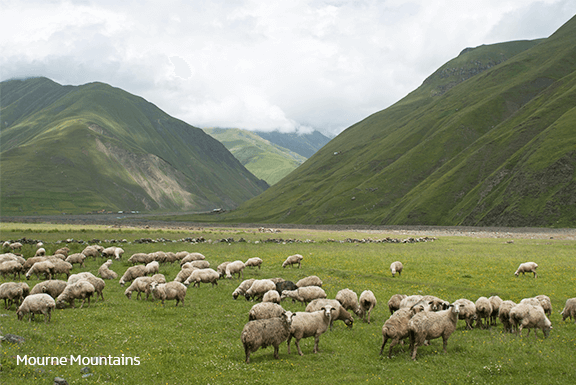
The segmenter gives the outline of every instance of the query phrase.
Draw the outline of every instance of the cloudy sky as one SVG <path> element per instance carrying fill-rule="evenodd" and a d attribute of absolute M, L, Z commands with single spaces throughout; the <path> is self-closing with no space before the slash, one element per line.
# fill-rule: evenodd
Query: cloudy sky
<path fill-rule="evenodd" d="M 507 41 L 547 37 L 576 14 L 576 1 L 572 0 L 303 0 L 164 0 L 160 1 L 140 0 L 59 1 L 55 0 L 0 0 L 0 80 L 33 76 L 46 76 L 61 84 L 78 85 L 96 81 L 104 82 L 145 98 L 168 113 L 197 127 L 235 127 L 249 129 L 308 132 L 311 128 L 332 136 L 369 115 L 391 105 L 419 86 L 426 77 L 465 48 Z"/>

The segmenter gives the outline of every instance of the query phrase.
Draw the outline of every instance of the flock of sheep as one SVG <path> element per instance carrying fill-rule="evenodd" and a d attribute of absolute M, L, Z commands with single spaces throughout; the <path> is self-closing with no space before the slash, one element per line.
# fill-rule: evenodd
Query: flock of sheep
<path fill-rule="evenodd" d="M 152 253 L 135 253 L 127 260 L 133 265 L 126 270 L 117 282 L 122 286 L 130 282 L 124 293 L 129 300 L 135 291 L 139 300 L 142 294 L 161 300 L 163 305 L 167 299 L 183 305 L 188 287 L 208 283 L 216 287 L 219 279 L 236 277 L 243 280 L 232 293 L 233 300 L 240 296 L 258 302 L 249 310 L 248 319 L 241 334 L 246 363 L 250 363 L 250 354 L 261 348 L 274 346 L 274 357 L 278 359 L 279 345 L 286 341 L 289 354 L 293 338 L 299 355 L 303 354 L 299 344 L 301 339 L 314 337 L 314 353 L 318 351 L 319 338 L 339 319 L 352 328 L 355 316 L 370 324 L 370 315 L 377 302 L 374 292 L 365 289 L 359 296 L 348 288 L 340 290 L 334 299 L 328 299 L 319 276 L 308 276 L 295 283 L 281 278 L 244 280 L 244 268 L 249 267 L 261 268 L 262 258 L 253 258 L 221 263 L 214 271 L 201 253 L 183 251 L 176 253 L 159 251 Z M 12 275 L 15 281 L 23 273 L 28 280 L 33 274 L 39 279 L 42 274 L 46 280 L 36 284 L 32 289 L 24 282 L 7 282 L 0 285 L 0 299 L 4 299 L 6 310 L 16 305 L 16 315 L 20 321 L 27 313 L 30 322 L 36 314 L 43 314 L 45 322 L 50 322 L 53 308 L 75 307 L 75 300 L 82 300 L 81 308 L 94 294 L 102 300 L 106 280 L 115 280 L 119 275 L 110 268 L 114 260 L 121 260 L 124 250 L 119 247 L 88 246 L 80 253 L 69 254 L 68 247 L 59 249 L 52 255 L 48 255 L 40 243 L 35 254 L 27 259 L 15 253 L 23 246 L 18 243 L 3 244 L 12 251 L 0 255 L 0 274 L 4 277 Z M 409 338 L 411 358 L 416 359 L 417 349 L 433 339 L 442 338 L 445 353 L 448 339 L 455 329 L 458 320 L 464 320 L 469 330 L 476 320 L 476 327 L 483 328 L 500 320 L 506 331 L 521 333 L 523 329 L 541 329 L 546 337 L 552 327 L 547 315 L 552 312 L 550 299 L 544 295 L 524 299 L 517 304 L 509 300 L 502 300 L 497 296 L 477 298 L 476 302 L 463 298 L 450 303 L 434 296 L 394 294 L 387 303 L 391 314 L 382 327 L 383 340 L 379 354 L 383 353 L 386 343 L 390 341 L 388 357 L 392 357 L 393 347 Z M 83 265 L 87 257 L 108 259 L 99 268 L 98 277 L 88 272 L 69 274 L 74 264 Z M 163 274 L 159 273 L 160 263 L 180 263 L 180 270 L 173 281 L 167 282 Z M 576 298 L 570 298 L 562 312 L 563 319 L 572 318 L 576 321 Z M 279 304 L 288 299 L 306 304 L 306 311 L 294 312 L 285 309 Z M 532 271 L 535 279 L 537 264 L 529 262 L 520 265 L 515 275 Z M 300 266 L 303 259 L 302 255 L 296 254 L 288 257 L 281 266 Z M 401 276 L 403 265 L 398 260 L 390 265 L 391 277 Z M 66 276 L 66 281 L 57 279 L 58 275 Z"/>

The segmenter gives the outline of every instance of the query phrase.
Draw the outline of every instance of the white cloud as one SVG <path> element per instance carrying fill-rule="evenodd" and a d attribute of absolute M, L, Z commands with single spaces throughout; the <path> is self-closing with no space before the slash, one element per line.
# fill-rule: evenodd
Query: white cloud
<path fill-rule="evenodd" d="M 47 1 L 25 2 L 0 0 L 0 79 L 28 76 L 47 76 L 62 84 L 82 84 L 94 81 L 102 81 L 143 97 L 172 115 L 196 126 L 215 126 L 284 131 L 317 129 L 326 133 L 337 133 L 367 116 L 392 104 L 420 85 L 433 71 L 467 47 L 512 40 L 547 37 L 576 13 L 576 2 L 569 0 L 480 0 L 473 2 L 454 0 L 388 0 L 342 1 L 302 0 L 262 2 L 257 0 L 229 1 L 169 0 L 161 3 L 150 1 Z"/>

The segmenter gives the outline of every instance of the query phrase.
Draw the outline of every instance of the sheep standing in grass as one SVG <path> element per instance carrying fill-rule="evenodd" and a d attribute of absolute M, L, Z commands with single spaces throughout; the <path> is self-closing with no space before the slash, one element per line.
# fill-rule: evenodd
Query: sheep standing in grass
<path fill-rule="evenodd" d="M 287 258 L 283 263 L 282 266 L 284 268 L 289 265 L 292 267 L 293 265 L 297 264 L 299 269 L 301 266 L 301 262 L 303 258 L 303 256 L 299 254 L 295 254 L 288 257 Z"/>
<path fill-rule="evenodd" d="M 275 290 L 271 290 L 267 292 L 263 295 L 262 302 L 270 302 L 277 303 L 279 304 L 281 300 L 280 294 Z"/>
<path fill-rule="evenodd" d="M 188 279 L 194 270 L 198 270 L 198 268 L 192 267 L 188 268 L 182 268 L 178 273 L 174 280 L 175 281 L 183 283 Z"/>
<path fill-rule="evenodd" d="M 31 275 L 34 274 L 36 275 L 37 279 L 40 279 L 39 275 L 44 273 L 45 279 L 52 279 L 52 275 L 54 274 L 54 270 L 55 266 L 51 261 L 45 260 L 43 261 L 34 263 L 28 271 L 25 276 L 29 280 Z"/>
<path fill-rule="evenodd" d="M 40 282 L 35 285 L 30 292 L 30 294 L 35 294 L 44 293 L 48 294 L 53 298 L 57 298 L 64 290 L 67 285 L 67 282 L 62 280 L 45 280 L 47 281 Z"/>
<path fill-rule="evenodd" d="M 24 292 L 22 287 L 19 283 L 13 282 L 7 282 L 0 285 L 0 299 L 4 299 L 5 305 L 5 309 L 10 309 L 13 303 L 15 303 L 17 308 L 19 306 L 24 298 Z"/>
<path fill-rule="evenodd" d="M 380 354 L 381 356 L 387 341 L 391 339 L 389 350 L 388 358 L 391 358 L 393 347 L 409 337 L 408 322 L 415 314 L 423 310 L 422 306 L 415 306 L 411 308 L 402 308 L 395 311 L 383 325 L 382 330 L 383 342 L 381 346 Z"/>
<path fill-rule="evenodd" d="M 467 299 L 463 298 L 455 301 L 454 304 L 457 304 L 459 307 L 459 313 L 458 318 L 461 320 L 465 320 L 466 329 L 471 330 L 473 329 L 473 321 L 477 319 L 475 303 Z"/>
<path fill-rule="evenodd" d="M 372 309 L 376 306 L 377 302 L 376 298 L 373 292 L 369 290 L 366 290 L 361 293 L 359 300 L 360 307 L 361 311 L 361 319 L 369 324 L 370 324 L 370 318 Z"/>
<path fill-rule="evenodd" d="M 252 257 L 254 258 L 250 258 L 245 262 L 245 266 L 248 267 L 258 267 L 258 269 L 261 269 L 261 264 L 262 266 L 263 261 L 261 258 L 257 257 Z"/>
<path fill-rule="evenodd" d="M 335 310 L 332 316 L 330 324 L 330 330 L 332 330 L 333 322 L 336 320 L 340 320 L 344 322 L 349 328 L 353 328 L 353 318 L 351 314 L 346 310 L 343 307 L 337 300 L 333 299 L 315 299 L 307 305 L 305 311 L 308 312 L 312 312 L 320 310 L 327 305 L 333 306 Z"/>
<path fill-rule="evenodd" d="M 261 300 L 266 292 L 271 290 L 275 290 L 276 285 L 272 280 L 268 279 L 263 279 L 261 280 L 255 280 L 252 284 L 249 289 L 246 290 L 245 295 L 246 300 L 254 299 Z"/>
<path fill-rule="evenodd" d="M 238 278 L 244 279 L 243 278 L 243 271 L 245 267 L 245 266 L 244 262 L 243 262 L 239 260 L 232 262 L 227 265 L 225 270 L 226 276 L 226 278 L 230 279 L 236 274 L 238 274 Z"/>
<path fill-rule="evenodd" d="M 136 299 L 139 300 L 142 292 L 146 294 L 146 300 L 148 300 L 151 290 L 150 285 L 155 280 L 151 277 L 137 277 L 125 291 L 124 293 L 127 298 L 131 299 L 132 292 L 136 291 L 137 295 Z"/>
<path fill-rule="evenodd" d="M 24 266 L 17 261 L 13 260 L 6 260 L 0 263 L 0 273 L 4 279 L 7 275 L 13 274 L 14 279 L 16 279 L 17 274 L 19 279 L 20 278 L 20 274 Z"/>
<path fill-rule="evenodd" d="M 250 321 L 245 325 L 241 334 L 241 340 L 243 344 L 246 358 L 245 362 L 248 364 L 250 361 L 250 354 L 257 351 L 260 348 L 265 348 L 269 346 L 274 346 L 274 358 L 279 359 L 279 345 L 288 339 L 290 335 L 292 322 L 295 318 L 293 313 L 289 311 L 284 311 L 280 317 Z"/>
<path fill-rule="evenodd" d="M 81 253 L 87 256 L 87 257 L 91 257 L 95 259 L 101 256 L 104 249 L 102 246 L 98 245 L 93 245 L 91 246 L 86 246 Z"/>
<path fill-rule="evenodd" d="M 48 257 L 50 262 L 54 263 L 53 276 L 57 276 L 59 274 L 65 275 L 67 279 L 70 275 L 70 271 L 73 267 L 74 266 L 70 263 L 65 261 L 57 258 L 52 258 Z"/>
<path fill-rule="evenodd" d="M 490 325 L 497 325 L 496 320 L 498 319 L 499 309 L 500 306 L 503 301 L 502 300 L 499 296 L 495 295 L 488 298 L 492 307 L 492 312 L 490 318 Z"/>
<path fill-rule="evenodd" d="M 250 288 L 255 280 L 256 279 L 248 279 L 250 280 L 245 280 L 236 288 L 232 294 L 234 300 L 235 300 L 241 295 L 245 295 L 246 291 Z"/>
<path fill-rule="evenodd" d="M 278 304 L 270 302 L 261 302 L 253 305 L 249 312 L 249 321 L 260 319 L 267 319 L 271 318 L 280 317 L 284 311 L 283 307 Z"/>
<path fill-rule="evenodd" d="M 310 313 L 306 312 L 297 312 L 292 322 L 290 330 L 290 334 L 287 341 L 288 353 L 290 355 L 290 343 L 292 338 L 294 338 L 299 356 L 303 356 L 299 343 L 302 338 L 315 337 L 315 342 L 313 352 L 318 353 L 319 338 L 328 328 L 331 322 L 335 309 L 330 305 L 326 305 L 321 308 L 321 310 Z"/>
<path fill-rule="evenodd" d="M 412 350 L 411 358 L 415 361 L 418 347 L 423 345 L 427 341 L 441 337 L 443 340 L 443 350 L 446 354 L 447 342 L 450 336 L 454 332 L 458 320 L 459 308 L 458 304 L 452 304 L 449 309 L 436 312 L 420 312 L 413 316 L 408 323 L 409 334 L 410 338 L 410 347 Z"/>
<path fill-rule="evenodd" d="M 180 260 L 180 264 L 181 266 L 186 263 L 189 262 L 201 260 L 205 260 L 205 256 L 203 254 L 195 252 L 191 253 L 188 253 L 185 257 Z"/>
<path fill-rule="evenodd" d="M 294 282 L 290 281 L 282 281 L 276 283 L 276 292 L 277 290 L 280 295 L 285 290 L 295 290 L 298 288 Z"/>
<path fill-rule="evenodd" d="M 138 277 L 145 276 L 147 275 L 147 271 L 145 266 L 143 265 L 135 265 L 137 266 L 132 266 L 127 269 L 121 278 L 119 282 L 120 286 L 124 286 L 125 283 L 133 280 Z"/>
<path fill-rule="evenodd" d="M 546 315 L 549 316 L 552 314 L 552 308 L 551 301 L 549 297 L 545 295 L 537 295 L 535 298 L 539 301 Z"/>
<path fill-rule="evenodd" d="M 44 314 L 44 319 L 45 323 L 51 322 L 51 311 L 56 307 L 55 301 L 50 295 L 43 293 L 38 294 L 34 294 L 27 296 L 19 307 L 16 313 L 18 320 L 23 320 L 24 314 L 29 314 L 29 322 L 33 319 L 35 314 Z"/>
<path fill-rule="evenodd" d="M 323 282 L 320 278 L 314 275 L 303 278 L 296 282 L 296 287 L 299 288 L 303 287 L 312 286 L 322 287 Z"/>
<path fill-rule="evenodd" d="M 535 338 L 537 338 L 536 329 L 540 328 L 543 332 L 545 338 L 549 336 L 550 331 L 552 328 L 550 320 L 546 316 L 542 307 L 540 306 L 535 306 L 525 303 L 520 303 L 512 308 L 510 311 L 510 320 L 513 326 L 518 330 L 517 332 L 521 337 L 523 328 L 527 328 L 528 332 L 527 337 L 530 333 L 530 329 L 534 329 Z"/>
<path fill-rule="evenodd" d="M 151 254 L 143 253 L 134 253 L 129 259 L 128 257 L 128 262 L 132 263 L 132 265 L 141 264 L 147 264 L 153 261 L 153 257 Z"/>
<path fill-rule="evenodd" d="M 414 305 L 419 302 L 423 299 L 423 295 L 412 295 L 405 297 L 400 303 L 400 308 L 406 308 L 404 307 L 410 308 Z"/>
<path fill-rule="evenodd" d="M 220 277 L 224 277 L 226 274 L 226 268 L 229 263 L 231 263 L 229 260 L 218 265 L 216 270 L 219 274 Z"/>
<path fill-rule="evenodd" d="M 110 267 L 113 262 L 110 258 L 105 263 L 101 265 L 98 271 L 98 276 L 99 274 L 101 278 L 106 279 L 116 279 L 118 276 L 118 274 L 110 269 Z"/>
<path fill-rule="evenodd" d="M 521 263 L 515 273 L 514 273 L 517 278 L 521 272 L 523 276 L 527 272 L 531 272 L 534 274 L 534 278 L 537 278 L 537 275 L 536 270 L 538 266 L 535 262 L 528 262 L 524 263 Z"/>
<path fill-rule="evenodd" d="M 492 306 L 488 298 L 484 297 L 479 297 L 475 303 L 477 320 L 476 326 L 481 329 L 485 328 L 483 324 L 482 319 L 486 319 L 486 327 L 490 326 L 489 325 L 489 321 L 492 313 Z"/>
<path fill-rule="evenodd" d="M 342 306 L 347 310 L 353 311 L 357 316 L 361 316 L 362 312 L 358 301 L 358 297 L 356 293 L 350 289 L 346 288 L 339 291 L 336 296 L 335 299 L 339 301 Z"/>
<path fill-rule="evenodd" d="M 87 298 L 89 307 L 90 303 L 90 299 L 95 291 L 95 287 L 91 283 L 84 279 L 82 279 L 72 284 L 68 284 L 60 295 L 56 299 L 56 307 L 59 309 L 64 308 L 65 304 L 68 302 L 72 308 L 75 308 L 75 299 L 81 299 L 82 301 L 80 308 L 82 308 Z"/>
<path fill-rule="evenodd" d="M 201 283 L 211 283 L 213 287 L 218 285 L 219 274 L 213 269 L 208 268 L 206 269 L 202 269 L 194 270 L 184 283 L 184 285 L 189 286 L 190 283 L 193 283 L 193 287 L 195 286 L 199 287 Z"/>
<path fill-rule="evenodd" d="M 499 309 L 498 316 L 503 326 L 505 332 L 511 332 L 514 330 L 511 322 L 510 321 L 510 312 L 513 307 L 517 304 L 510 300 L 505 300 L 500 304 Z"/>
<path fill-rule="evenodd" d="M 165 284 L 160 284 L 154 281 L 150 284 L 150 288 L 155 298 L 161 299 L 163 306 L 166 300 L 176 300 L 176 307 L 180 301 L 183 307 L 186 294 L 188 288 L 183 284 L 178 282 L 172 281 Z"/>
<path fill-rule="evenodd" d="M 390 270 L 392 274 L 392 277 L 395 277 L 395 275 L 397 272 L 399 276 L 400 276 L 403 269 L 403 264 L 399 261 L 394 261 L 390 266 Z"/>
<path fill-rule="evenodd" d="M 74 264 L 78 264 L 81 266 L 79 267 L 84 267 L 84 260 L 86 259 L 86 255 L 85 255 L 81 253 L 75 253 L 70 255 L 64 260 L 67 262 L 73 265 Z"/>
<path fill-rule="evenodd" d="M 400 305 L 402 300 L 408 296 L 401 294 L 395 294 L 393 295 L 392 295 L 388 302 L 388 305 L 390 313 L 392 314 L 396 311 L 400 309 Z"/>
<path fill-rule="evenodd" d="M 145 266 L 146 270 L 146 275 L 151 276 L 159 272 L 159 263 L 156 261 L 152 261 Z"/>
<path fill-rule="evenodd" d="M 570 298 L 566 300 L 565 306 L 561 312 L 563 322 L 564 321 L 568 318 L 572 319 L 576 324 L 576 298 Z"/>
<path fill-rule="evenodd" d="M 102 251 L 102 256 L 106 258 L 109 258 L 114 257 L 115 260 L 120 260 L 124 252 L 122 248 L 114 246 L 106 248 Z"/>
<path fill-rule="evenodd" d="M 292 291 L 288 290 L 283 291 L 281 296 L 281 300 L 288 298 L 304 303 L 306 305 L 315 299 L 322 298 L 326 298 L 326 293 L 322 288 L 315 286 L 309 286 L 305 287 L 302 287 Z"/>

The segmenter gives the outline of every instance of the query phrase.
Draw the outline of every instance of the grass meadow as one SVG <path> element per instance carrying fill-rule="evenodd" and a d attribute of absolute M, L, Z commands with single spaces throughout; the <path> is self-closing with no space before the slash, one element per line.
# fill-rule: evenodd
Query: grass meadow
<path fill-rule="evenodd" d="M 20 224 L 2 223 L 0 230 L 0 239 L 40 239 L 49 253 L 66 244 L 75 253 L 85 246 L 65 240 L 98 240 L 107 247 L 105 240 L 125 239 L 123 261 L 115 262 L 111 268 L 121 275 L 130 265 L 125 261 L 135 252 L 174 251 L 195 251 L 204 254 L 214 268 L 221 262 L 259 257 L 264 260 L 261 270 L 245 268 L 244 278 L 282 278 L 294 281 L 309 275 L 318 275 L 330 299 L 341 289 L 349 288 L 359 294 L 368 288 L 375 293 L 378 303 L 372 314 L 371 325 L 356 319 L 352 330 L 338 320 L 333 330 L 321 335 L 318 355 L 313 353 L 313 337 L 300 341 L 304 356 L 297 355 L 294 345 L 290 356 L 284 343 L 280 349 L 280 360 L 273 359 L 273 348 L 261 349 L 251 355 L 251 363 L 246 365 L 240 335 L 253 303 L 241 298 L 233 300 L 231 294 L 242 280 L 220 280 L 217 287 L 206 284 L 188 290 L 184 307 L 176 307 L 171 300 L 163 307 L 159 301 L 127 299 L 117 279 L 105 282 L 104 301 L 92 302 L 91 307 L 54 310 L 51 323 L 45 324 L 41 315 L 31 322 L 17 320 L 14 306 L 9 310 L 0 309 L 0 334 L 17 334 L 26 340 L 20 345 L 3 342 L 0 349 L 0 384 L 52 384 L 54 377 L 63 377 L 70 384 L 108 383 L 113 384 L 268 384 L 276 383 L 373 384 L 569 384 L 575 382 L 576 325 L 571 321 L 563 322 L 559 313 L 567 298 L 576 297 L 575 241 L 560 239 L 515 239 L 512 244 L 501 238 L 439 237 L 433 242 L 407 244 L 327 242 L 328 239 L 365 238 L 381 239 L 389 235 L 308 230 L 284 230 L 278 234 L 264 234 L 252 229 L 231 229 L 147 230 L 90 226 Z M 448 342 L 447 354 L 442 353 L 442 339 L 433 340 L 429 346 L 419 347 L 416 362 L 410 359 L 407 347 L 397 346 L 392 360 L 387 358 L 388 344 L 380 357 L 382 324 L 390 316 L 387 301 L 395 293 L 435 295 L 450 301 L 466 297 L 474 302 L 478 297 L 495 295 L 517 302 L 523 298 L 545 293 L 551 298 L 553 307 L 551 336 L 545 340 L 540 330 L 537 338 L 504 333 L 501 323 L 486 330 L 466 330 L 461 320 Z M 79 364 L 35 366 L 18 363 L 17 357 L 33 357 L 138 357 L 139 365 L 87 365 Z M 532 260 L 539 264 L 537 280 L 528 275 L 515 278 L 514 273 L 519 263 Z M 282 268 L 281 264 L 287 256 L 296 253 L 304 255 L 302 268 Z M 73 272 L 89 271 L 95 274 L 104 260 L 88 259 L 85 268 L 74 267 Z M 403 261 L 405 267 L 401 277 L 392 278 L 388 266 L 395 260 Z M 172 281 L 180 268 L 176 265 L 161 265 L 159 271 Z M 261 242 L 269 238 L 314 240 L 308 243 L 275 243 Z M 212 241 L 198 244 L 176 241 L 183 238 L 201 236 Z M 305 305 L 283 301 L 284 308 L 303 312 Z M 169 241 L 148 244 L 133 243 L 140 238 L 165 239 Z M 26 258 L 34 253 L 35 247 L 25 246 L 22 252 Z M 230 237 L 248 242 L 213 242 Z M 31 288 L 39 281 L 33 276 L 28 282 Z M 12 280 L 0 277 L 0 283 Z"/>

